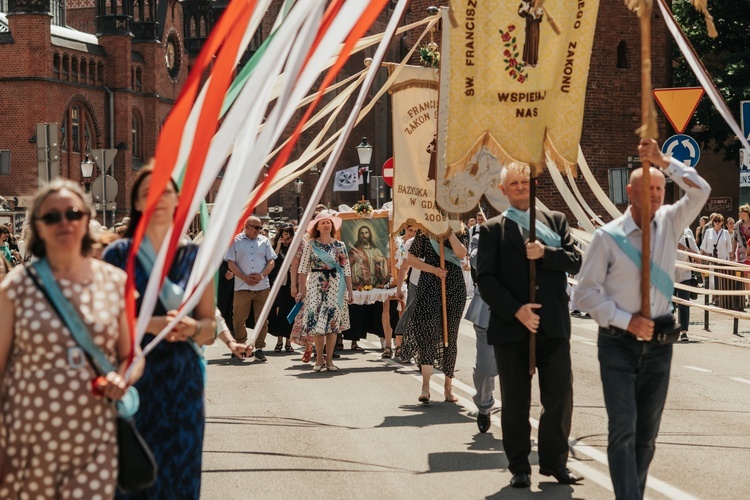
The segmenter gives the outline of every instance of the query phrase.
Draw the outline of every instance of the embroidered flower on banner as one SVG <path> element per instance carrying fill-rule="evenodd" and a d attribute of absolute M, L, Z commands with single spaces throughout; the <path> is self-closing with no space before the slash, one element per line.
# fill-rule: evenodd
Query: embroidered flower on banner
<path fill-rule="evenodd" d="M 519 51 L 517 42 L 517 38 L 513 33 L 516 29 L 515 25 L 511 24 L 504 30 L 500 29 L 501 38 L 504 43 L 503 58 L 503 62 L 506 64 L 505 71 L 508 72 L 509 76 L 521 83 L 525 82 L 528 78 L 524 63 L 519 60 Z"/>

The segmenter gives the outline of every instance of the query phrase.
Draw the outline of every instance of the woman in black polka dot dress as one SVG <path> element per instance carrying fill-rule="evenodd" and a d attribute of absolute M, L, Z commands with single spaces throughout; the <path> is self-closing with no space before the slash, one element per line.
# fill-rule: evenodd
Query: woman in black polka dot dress
<path fill-rule="evenodd" d="M 445 243 L 445 270 L 440 268 L 439 243 L 420 232 L 415 238 L 407 257 L 408 264 L 422 271 L 411 313 L 403 315 L 408 321 L 405 326 L 403 339 L 402 358 L 407 359 L 414 357 L 422 372 L 422 389 L 419 401 L 426 405 L 430 401 L 429 384 L 433 366 L 444 372 L 445 376 L 444 394 L 446 401 L 453 402 L 457 401 L 452 392 L 452 383 L 457 353 L 457 335 L 466 299 L 466 290 L 460 261 L 467 253 L 468 238 L 465 232 L 458 234 L 452 233 Z M 444 346 L 443 339 L 441 289 L 441 279 L 446 276 L 447 321 L 448 325 L 448 347 Z"/>

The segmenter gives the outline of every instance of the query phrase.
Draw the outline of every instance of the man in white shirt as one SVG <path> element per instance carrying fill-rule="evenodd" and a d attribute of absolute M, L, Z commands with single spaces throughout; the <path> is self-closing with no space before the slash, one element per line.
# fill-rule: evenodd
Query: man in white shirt
<path fill-rule="evenodd" d="M 472 237 L 473 239 L 474 234 L 478 234 L 480 226 L 485 222 L 485 218 L 483 212 L 479 211 L 476 215 L 476 224 L 469 227 L 468 231 L 469 235 L 470 242 Z"/>
<path fill-rule="evenodd" d="M 267 322 L 263 325 L 258 325 L 257 320 L 270 292 L 270 286 L 268 275 L 275 265 L 276 255 L 268 238 L 260 234 L 262 227 L 260 219 L 252 215 L 246 219 L 243 232 L 236 236 L 234 241 L 227 251 L 225 259 L 228 263 L 229 269 L 234 275 L 233 323 L 235 331 L 235 337 L 238 343 L 245 343 L 247 339 L 247 331 L 245 327 L 245 323 L 252 309 L 256 323 L 255 328 L 257 335 L 254 343 L 256 361 L 267 361 L 262 350 L 265 346 L 265 338 L 267 334 Z"/>
<path fill-rule="evenodd" d="M 679 332 L 679 327 L 675 329 L 671 302 L 677 245 L 684 228 L 698 216 L 710 193 L 710 186 L 695 170 L 662 154 L 655 139 L 642 139 L 638 148 L 640 157 L 661 169 L 651 168 L 650 185 L 650 206 L 643 206 L 641 198 L 642 169 L 636 169 L 631 175 L 627 190 L 631 205 L 624 214 L 597 231 L 585 255 L 576 294 L 579 307 L 590 314 L 599 324 L 598 355 L 609 430 L 608 450 L 609 468 L 616 497 L 626 499 L 642 498 L 668 388 L 673 342 Z M 651 213 L 651 258 L 650 317 L 641 317 L 640 275 L 641 215 L 645 209 Z M 663 206 L 666 174 L 685 192 L 685 196 L 672 205 Z"/>

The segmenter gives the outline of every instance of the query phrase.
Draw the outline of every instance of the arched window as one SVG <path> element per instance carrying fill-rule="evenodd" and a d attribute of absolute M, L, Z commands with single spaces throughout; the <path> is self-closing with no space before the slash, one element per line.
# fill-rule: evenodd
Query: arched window
<path fill-rule="evenodd" d="M 140 66 L 136 66 L 135 73 L 135 81 L 134 90 L 138 92 L 142 92 L 142 69 Z"/>
<path fill-rule="evenodd" d="M 617 47 L 617 59 L 616 68 L 621 69 L 626 69 L 629 67 L 628 56 L 628 49 L 626 41 L 621 41 Z"/>
<path fill-rule="evenodd" d="M 86 60 L 82 58 L 80 62 L 80 82 L 86 84 L 88 80 L 88 64 Z"/>
<path fill-rule="evenodd" d="M 68 112 L 66 111 L 63 115 L 60 124 L 59 132 L 60 136 L 60 147 L 62 151 L 68 151 L 67 138 L 67 127 L 68 117 L 67 119 Z"/>
<path fill-rule="evenodd" d="M 142 131 L 143 127 L 141 118 L 137 110 L 133 109 L 132 115 L 131 138 L 132 147 L 131 147 L 133 159 L 142 160 L 143 158 Z"/>
<path fill-rule="evenodd" d="M 60 129 L 61 141 L 61 149 L 76 153 L 84 153 L 89 152 L 96 144 L 95 133 L 92 120 L 85 105 L 81 101 L 76 101 L 71 104 L 63 117 Z"/>
<path fill-rule="evenodd" d="M 67 54 L 64 54 L 62 60 L 61 75 L 61 79 L 64 80 L 69 80 L 69 68 L 70 62 L 69 58 Z"/>
<path fill-rule="evenodd" d="M 53 57 L 53 77 L 59 79 L 60 77 L 60 72 L 61 60 L 60 55 L 59 53 L 55 53 Z"/>
<path fill-rule="evenodd" d="M 104 73 L 104 64 L 100 61 L 97 65 L 97 82 L 99 85 L 103 85 L 105 76 Z"/>
<path fill-rule="evenodd" d="M 96 65 L 95 61 L 91 60 L 90 60 L 88 64 L 89 65 L 88 74 L 89 83 L 93 85 L 96 83 Z"/>
<path fill-rule="evenodd" d="M 205 16 L 200 16 L 199 25 L 199 30 L 198 37 L 206 37 L 208 33 L 207 30 L 206 21 Z"/>
<path fill-rule="evenodd" d="M 74 56 L 73 56 L 71 60 L 71 68 L 70 72 L 71 76 L 71 80 L 74 82 L 78 82 L 79 69 L 78 58 Z"/>

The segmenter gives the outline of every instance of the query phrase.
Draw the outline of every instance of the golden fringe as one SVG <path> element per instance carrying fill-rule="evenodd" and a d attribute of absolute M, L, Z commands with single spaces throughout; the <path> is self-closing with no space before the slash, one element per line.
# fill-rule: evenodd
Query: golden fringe
<path fill-rule="evenodd" d="M 691 3 L 695 9 L 699 12 L 703 14 L 707 29 L 708 35 L 711 38 L 716 38 L 718 34 L 712 17 L 708 10 L 707 4 L 707 0 L 691 0 Z"/>
<path fill-rule="evenodd" d="M 425 88 L 429 89 L 438 90 L 439 88 L 439 82 L 435 81 L 413 79 L 398 83 L 399 84 L 394 84 L 389 88 L 388 93 L 391 94 L 404 90 L 412 88 Z"/>
<path fill-rule="evenodd" d="M 552 161 L 560 172 L 565 174 L 569 169 L 573 176 L 577 176 L 577 163 L 569 161 L 560 154 L 559 151 L 553 142 L 549 134 L 545 132 L 544 149 L 550 161 Z"/>
<path fill-rule="evenodd" d="M 413 218 L 409 218 L 397 228 L 394 227 L 392 234 L 394 236 L 399 233 L 403 230 L 410 225 L 420 230 L 424 233 L 436 240 L 447 239 L 449 238 L 451 231 L 450 226 L 444 234 L 438 234 L 434 233 L 425 227 L 422 223 L 418 222 Z"/>
<path fill-rule="evenodd" d="M 504 150 L 500 144 L 489 131 L 485 131 L 475 142 L 463 157 L 458 160 L 447 167 L 444 178 L 447 179 L 454 176 L 457 172 L 465 170 L 469 162 L 479 151 L 483 147 L 487 147 L 492 154 L 497 157 L 500 164 L 506 164 L 512 162 L 520 163 L 525 165 L 526 163 L 515 159 Z"/>

